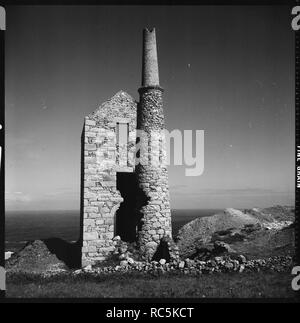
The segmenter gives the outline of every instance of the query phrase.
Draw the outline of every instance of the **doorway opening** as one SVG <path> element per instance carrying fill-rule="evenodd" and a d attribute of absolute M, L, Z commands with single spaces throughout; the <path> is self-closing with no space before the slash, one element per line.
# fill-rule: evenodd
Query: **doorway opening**
<path fill-rule="evenodd" d="M 137 242 L 137 233 L 138 219 L 136 211 L 136 200 L 137 186 L 135 173 L 121 172 L 117 172 L 117 189 L 121 194 L 124 200 L 121 204 L 119 208 L 116 213 L 115 226 L 115 235 L 119 235 L 123 241 L 130 242 Z"/>

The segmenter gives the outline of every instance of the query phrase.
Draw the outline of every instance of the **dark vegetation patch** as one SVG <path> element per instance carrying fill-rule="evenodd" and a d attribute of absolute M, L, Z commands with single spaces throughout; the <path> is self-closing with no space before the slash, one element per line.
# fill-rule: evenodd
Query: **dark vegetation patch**
<path fill-rule="evenodd" d="M 203 275 L 196 277 L 177 275 L 167 275 L 156 277 L 146 276 L 142 274 L 113 274 L 96 277 L 90 274 L 82 275 L 75 277 L 68 275 L 57 276 L 45 279 L 35 275 L 8 275 L 7 282 L 7 297 L 41 298 L 64 297 L 98 297 L 102 298 L 113 297 L 117 298 L 122 297 L 149 298 L 171 298 L 175 297 L 182 298 L 198 298 L 211 297 L 216 298 L 220 297 L 231 298 L 291 298 L 295 296 L 290 287 L 291 276 L 290 272 L 283 273 L 265 272 L 257 273 L 236 273 Z"/>

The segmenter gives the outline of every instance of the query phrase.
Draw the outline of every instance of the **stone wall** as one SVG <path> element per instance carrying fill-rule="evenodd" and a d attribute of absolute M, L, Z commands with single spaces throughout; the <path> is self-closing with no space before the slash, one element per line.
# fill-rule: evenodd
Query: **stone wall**
<path fill-rule="evenodd" d="M 123 199 L 116 186 L 116 178 L 117 172 L 133 172 L 135 165 L 136 118 L 136 108 L 137 104 L 128 93 L 120 91 L 108 101 L 103 103 L 97 110 L 85 118 L 82 147 L 82 159 L 83 183 L 81 200 L 82 206 L 82 229 L 83 233 L 82 238 L 82 266 L 86 266 L 95 262 L 105 260 L 114 248 L 112 240 L 115 234 L 115 214 Z M 128 133 L 128 144 L 118 145 L 117 134 L 117 123 L 127 123 L 129 128 Z"/>
<path fill-rule="evenodd" d="M 163 237 L 171 237 L 171 216 L 167 167 L 165 162 L 166 158 L 166 154 L 164 132 L 164 120 L 162 94 L 163 90 L 158 86 L 154 87 L 144 87 L 139 89 L 140 96 L 140 100 L 138 108 L 137 129 L 144 131 L 149 138 L 143 142 L 148 148 L 148 165 L 140 164 L 136 165 L 136 172 L 137 180 L 140 191 L 138 201 L 138 211 L 141 215 L 141 225 L 139 229 L 139 246 L 146 259 L 151 259 L 155 253 Z"/>

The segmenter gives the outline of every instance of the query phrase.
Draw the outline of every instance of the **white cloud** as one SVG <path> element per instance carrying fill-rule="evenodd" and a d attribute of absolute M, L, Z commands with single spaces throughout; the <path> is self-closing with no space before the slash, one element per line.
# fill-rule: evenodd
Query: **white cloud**
<path fill-rule="evenodd" d="M 32 201 L 32 199 L 30 195 L 19 191 L 15 191 L 17 192 L 5 192 L 5 200 L 7 203 L 24 202 L 28 202 Z"/>

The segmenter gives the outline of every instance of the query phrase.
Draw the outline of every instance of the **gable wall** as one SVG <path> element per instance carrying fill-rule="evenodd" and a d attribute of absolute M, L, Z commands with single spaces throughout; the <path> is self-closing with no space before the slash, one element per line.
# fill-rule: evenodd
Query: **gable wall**
<path fill-rule="evenodd" d="M 135 167 L 136 116 L 136 103 L 129 95 L 124 92 L 119 92 L 110 100 L 104 103 L 93 113 L 85 118 L 82 147 L 83 161 L 82 169 L 83 173 L 82 202 L 82 228 L 83 232 L 82 239 L 82 266 L 105 260 L 109 254 L 113 249 L 113 243 L 112 239 L 115 234 L 115 214 L 123 199 L 116 187 L 116 172 L 133 172 Z M 129 137 L 128 145 L 117 146 L 117 123 L 128 123 L 129 128 L 128 139 Z"/>

